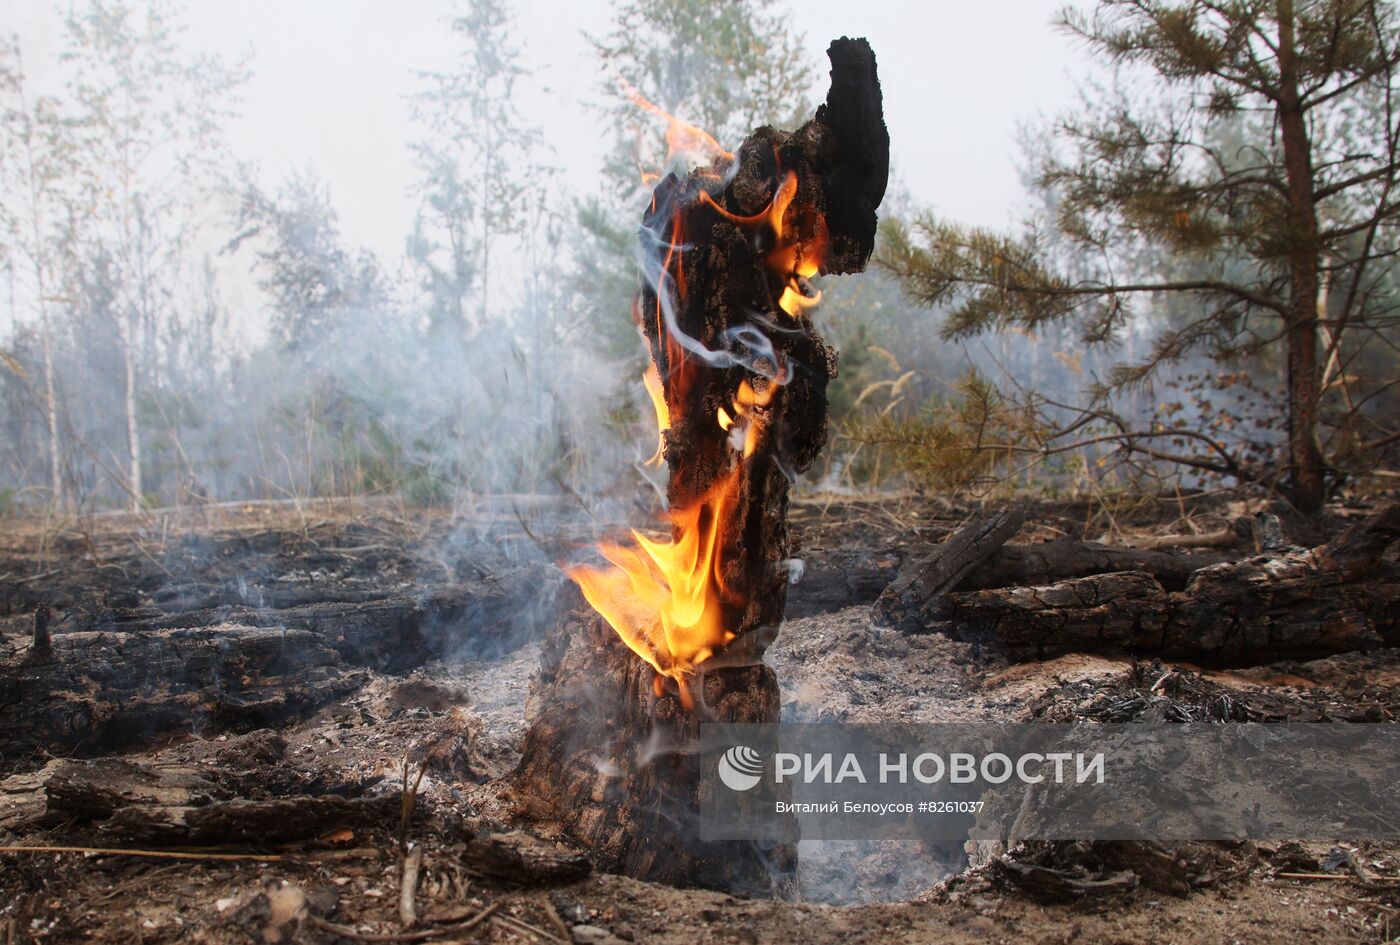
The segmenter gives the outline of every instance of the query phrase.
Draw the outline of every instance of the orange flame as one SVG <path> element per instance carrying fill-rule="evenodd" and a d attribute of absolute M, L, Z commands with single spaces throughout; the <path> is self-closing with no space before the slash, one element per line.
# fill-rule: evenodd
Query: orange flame
<path fill-rule="evenodd" d="M 719 157 L 732 161 L 734 155 L 722 147 L 710 134 L 695 126 L 685 122 L 665 111 L 647 99 L 633 86 L 624 79 L 619 79 L 623 92 L 634 105 L 664 120 L 667 125 L 666 138 L 668 150 L 667 162 L 680 155 L 689 154 L 702 155 L 707 162 Z"/>
<path fill-rule="evenodd" d="M 649 365 L 643 376 L 643 383 L 652 403 L 656 415 L 658 430 L 658 444 L 654 455 L 644 463 L 648 466 L 658 466 L 664 461 L 665 433 L 670 427 L 669 410 L 665 400 L 663 387 L 655 363 Z"/>
<path fill-rule="evenodd" d="M 723 626 L 718 546 L 727 504 L 732 501 L 740 467 L 736 466 L 691 507 L 670 512 L 673 541 L 656 540 L 632 529 L 633 546 L 603 542 L 598 549 L 614 568 L 575 566 L 565 572 L 577 582 L 589 603 L 609 622 L 627 646 L 662 675 L 675 679 L 684 707 L 694 707 L 687 679 L 693 670 L 736 636 Z"/>
<path fill-rule="evenodd" d="M 828 236 L 824 218 L 815 208 L 795 216 L 805 217 L 795 226 L 789 224 L 786 218 L 797 193 L 797 175 L 789 170 L 779 185 L 767 209 L 750 216 L 737 215 L 721 206 L 710 194 L 701 191 L 699 200 L 736 225 L 749 227 L 767 223 L 777 242 L 765 259 L 769 267 L 786 281 L 777 304 L 780 309 L 795 318 L 820 303 L 821 293 L 815 290 L 811 295 L 809 280 L 818 273 L 821 259 L 825 252 Z"/>
<path fill-rule="evenodd" d="M 667 513 L 671 540 L 655 538 L 632 529 L 630 543 L 603 542 L 598 549 L 610 566 L 576 565 L 565 569 L 591 605 L 612 626 L 624 643 L 656 670 L 655 691 L 661 696 L 663 677 L 674 680 L 683 706 L 693 708 L 690 680 L 699 667 L 736 638 L 724 615 L 741 609 L 746 600 L 723 581 L 725 529 L 733 526 L 732 511 L 751 457 L 761 448 L 768 425 L 768 408 L 785 377 L 773 379 L 754 377 L 741 380 L 731 404 L 715 408 L 714 420 L 735 453 L 731 465 L 697 501 Z M 825 221 L 816 207 L 797 205 L 799 177 L 789 170 L 778 181 L 768 207 L 753 216 L 734 215 L 701 189 L 697 199 L 731 222 L 744 227 L 768 226 L 774 241 L 764 260 L 783 286 L 775 306 L 795 319 L 821 300 L 808 281 L 818 273 L 828 240 Z M 667 331 L 660 293 L 650 317 L 670 371 L 664 386 L 654 359 L 642 378 L 658 418 L 659 446 L 648 464 L 661 464 L 673 411 L 688 403 L 695 363 Z M 716 162 L 735 158 L 706 133 L 667 114 L 624 83 L 632 102 L 667 121 L 668 159 L 682 153 L 701 154 Z M 661 268 L 669 275 L 679 305 L 687 291 L 681 248 L 684 244 L 683 208 L 675 208 Z"/>

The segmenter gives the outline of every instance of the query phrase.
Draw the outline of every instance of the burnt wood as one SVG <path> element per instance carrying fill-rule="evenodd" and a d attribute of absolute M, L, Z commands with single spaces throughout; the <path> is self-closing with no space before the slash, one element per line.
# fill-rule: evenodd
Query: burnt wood
<path fill-rule="evenodd" d="M 959 529 L 943 544 L 906 562 L 899 575 L 881 596 L 879 603 L 881 612 L 886 618 L 897 619 L 900 614 L 916 609 L 932 597 L 948 592 L 957 586 L 968 573 L 995 554 L 1020 528 L 1025 519 L 1024 511 L 1012 508 L 1004 508 L 987 517 L 976 520 Z"/>
<path fill-rule="evenodd" d="M 1182 590 L 1199 569 L 1232 560 L 1232 556 L 1211 552 L 1174 552 L 1149 550 L 1070 540 L 1061 540 L 1041 543 L 1002 545 L 943 592 L 1049 584 L 1058 581 L 1120 571 L 1141 571 L 1151 574 L 1168 590 Z M 876 619 L 896 626 L 907 619 L 917 624 L 927 599 L 912 605 L 901 603 L 890 588 L 896 579 L 921 571 L 943 554 L 944 545 L 914 544 L 908 547 L 876 551 L 865 548 L 814 548 L 801 551 L 804 563 L 802 579 L 789 589 L 785 616 L 789 619 L 833 612 L 847 607 L 877 604 Z"/>
<path fill-rule="evenodd" d="M 717 784 L 713 770 L 684 749 L 697 737 L 699 721 L 774 722 L 780 711 L 775 674 L 760 659 L 783 619 L 792 551 L 787 518 L 790 478 L 810 467 L 827 439 L 827 384 L 836 371 L 836 355 L 806 316 L 788 316 L 777 305 L 787 279 L 767 265 L 775 233 L 733 219 L 766 215 L 788 173 L 795 174 L 796 193 L 783 222 L 808 245 L 823 245 L 818 271 L 843 274 L 863 269 L 875 245 L 876 214 L 888 180 L 888 143 L 874 56 L 865 40 L 840 39 L 830 44 L 831 90 L 813 119 L 794 132 L 759 127 L 737 150 L 734 161 L 661 180 L 643 222 L 643 249 L 683 246 L 672 272 L 675 327 L 710 352 L 762 353 L 761 362 L 697 356 L 661 318 L 655 286 L 644 289 L 636 309 L 664 390 L 670 422 L 664 441 L 670 508 L 689 509 L 732 476 L 738 477 L 723 505 L 718 574 L 725 593 L 723 623 L 737 638 L 703 664 L 690 685 L 697 708 L 687 709 L 674 689 L 656 691 L 654 670 L 625 647 L 614 631 L 584 604 L 543 647 L 537 706 L 516 778 L 518 804 L 523 815 L 560 824 L 606 869 L 643 879 L 767 894 L 784 890 L 793 880 L 796 836 L 763 851 L 748 843 L 704 844 L 692 834 L 701 796 Z M 718 410 L 732 411 L 746 382 L 767 399 L 752 415 L 763 432 L 752 455 L 741 455 L 716 420 Z"/>
<path fill-rule="evenodd" d="M 774 350 L 766 368 L 785 372 L 785 383 L 773 384 L 771 403 L 756 410 L 768 433 L 754 457 L 739 460 L 727 432 L 714 421 L 719 409 L 732 410 L 743 382 L 762 383 L 746 365 L 715 366 L 676 342 L 668 325 L 657 317 L 657 290 L 649 285 L 641 294 L 642 326 L 667 399 L 671 426 L 664 436 L 670 507 L 691 507 L 739 463 L 742 467 L 737 494 L 725 510 L 728 520 L 720 553 L 724 584 L 744 590 L 726 614 L 726 626 L 739 634 L 782 621 L 789 575 L 782 564 L 792 554 L 787 519 L 789 478 L 808 469 L 827 441 L 827 385 L 836 372 L 837 356 L 807 317 L 792 318 L 776 307 L 785 283 L 766 264 L 771 236 L 728 218 L 713 205 L 742 218 L 765 213 L 787 173 L 796 174 L 797 190 L 785 224 L 799 233 L 823 220 L 828 243 L 820 262 L 821 273 L 849 273 L 863 270 L 874 248 L 878 206 L 888 180 L 888 145 L 874 56 L 864 40 L 839 39 L 830 45 L 831 84 L 826 101 L 813 119 L 792 134 L 765 127 L 757 130 L 737 149 L 732 180 L 717 194 L 712 194 L 714 172 L 707 169 L 682 178 L 671 174 L 656 187 L 652 209 L 644 218 L 643 243 L 646 250 L 658 237 L 690 247 L 681 253 L 675 319 L 677 329 L 710 351 L 732 351 L 734 332 L 761 330 Z M 754 322 L 754 312 L 769 320 L 767 325 Z"/>
<path fill-rule="evenodd" d="M 34 757 L 39 750 L 89 757 L 196 731 L 243 730 L 295 721 L 359 688 L 368 677 L 364 669 L 403 673 L 434 657 L 513 650 L 530 637 L 542 614 L 552 615 L 560 576 L 542 566 L 525 566 L 466 585 L 439 589 L 419 597 L 390 597 L 358 603 L 324 602 L 282 609 L 227 607 L 170 614 L 153 607 L 112 610 L 93 616 L 0 663 L 0 764 L 10 766 Z"/>
<path fill-rule="evenodd" d="M 533 887 L 566 884 L 584 879 L 591 873 L 592 865 L 587 856 L 519 831 L 473 837 L 467 842 L 462 855 L 463 861 L 476 871 L 494 879 Z"/>
<path fill-rule="evenodd" d="M 1038 659 L 1075 651 L 1125 650 L 1223 665 L 1251 665 L 1293 658 L 1309 658 L 1400 643 L 1400 569 L 1382 557 L 1400 536 L 1400 504 L 1395 504 L 1354 525 L 1328 544 L 1312 549 L 1255 556 L 1198 570 L 1182 591 L 1167 591 L 1156 577 L 1140 570 L 1111 573 L 1041 585 L 951 593 L 931 600 L 923 611 L 923 628 L 957 638 L 993 644 L 1015 659 Z"/>
<path fill-rule="evenodd" d="M 282 843 L 312 838 L 339 826 L 369 822 L 382 823 L 398 812 L 399 798 L 390 794 L 369 798 L 348 798 L 336 795 L 295 795 L 263 799 L 238 798 L 192 769 L 157 767 L 108 758 L 93 760 L 58 759 L 33 774 L 15 776 L 0 783 L 0 826 L 17 827 L 35 823 L 92 824 L 101 837 L 153 845 L 178 844 L 235 844 L 266 848 L 271 837 Z"/>

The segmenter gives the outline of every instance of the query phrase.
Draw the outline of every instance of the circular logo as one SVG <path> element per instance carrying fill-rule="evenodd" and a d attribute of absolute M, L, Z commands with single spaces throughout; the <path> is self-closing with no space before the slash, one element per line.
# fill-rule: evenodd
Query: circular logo
<path fill-rule="evenodd" d="M 753 788 L 760 782 L 763 768 L 762 756 L 755 750 L 743 745 L 730 748 L 721 758 L 718 764 L 718 771 L 720 779 L 726 786 L 735 791 L 746 791 Z"/>

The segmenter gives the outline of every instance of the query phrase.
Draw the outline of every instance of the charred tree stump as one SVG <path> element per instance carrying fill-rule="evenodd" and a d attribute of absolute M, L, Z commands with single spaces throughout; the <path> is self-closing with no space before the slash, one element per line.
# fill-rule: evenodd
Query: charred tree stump
<path fill-rule="evenodd" d="M 924 610 L 925 629 L 958 638 L 994 644 L 1016 659 L 1038 659 L 1075 651 L 1125 650 L 1223 665 L 1251 665 L 1293 658 L 1312 658 L 1400 643 L 1400 569 L 1382 557 L 1400 537 L 1400 504 L 1393 504 L 1319 548 L 1253 557 L 1199 569 L 1182 591 L 1170 592 L 1149 572 L 1129 571 L 1091 576 L 1046 585 L 951 593 L 930 602 Z"/>
<path fill-rule="evenodd" d="M 888 177 L 888 145 L 874 56 L 865 40 L 840 39 L 830 46 L 832 87 L 814 118 L 792 134 L 760 127 L 732 155 L 717 149 L 711 165 L 660 180 L 642 227 L 643 249 L 654 257 L 634 314 L 648 344 L 661 403 L 673 549 L 684 574 L 665 573 L 659 603 L 649 610 L 618 571 L 571 570 L 601 617 L 583 610 L 557 646 L 546 648 L 537 715 L 525 742 L 517 781 L 523 811 L 556 822 L 591 849 L 603 868 L 651 880 L 766 893 L 783 884 L 796 860 L 792 844 L 761 850 L 735 844 L 705 845 L 690 834 L 701 797 L 718 783 L 685 749 L 702 721 L 775 722 L 780 709 L 776 677 L 760 660 L 783 618 L 791 548 L 786 514 L 790 479 L 811 465 L 827 439 L 827 384 L 835 372 L 836 356 L 803 313 L 814 301 L 808 276 L 861 271 L 874 248 L 876 214 Z M 702 618 L 669 616 L 680 584 L 704 607 Z M 603 554 L 624 571 L 631 560 L 645 579 L 651 566 L 640 553 L 615 546 Z"/>
<path fill-rule="evenodd" d="M 580 607 L 547 642 L 541 662 L 539 707 L 523 745 L 516 790 L 519 812 L 529 819 L 562 824 L 570 836 L 585 846 L 599 869 L 675 885 L 696 885 L 758 895 L 778 893 L 795 868 L 794 848 L 782 845 L 767 849 L 738 849 L 732 844 L 705 844 L 694 837 L 703 792 L 717 789 L 713 771 L 701 770 L 695 756 L 676 750 L 695 740 L 702 717 L 683 707 L 674 692 L 656 698 L 653 688 L 654 671 L 623 645 L 614 630 L 580 600 Z M 773 722 L 780 709 L 777 681 L 770 667 L 759 664 L 711 670 L 703 676 L 703 700 L 715 717 L 728 722 Z"/>

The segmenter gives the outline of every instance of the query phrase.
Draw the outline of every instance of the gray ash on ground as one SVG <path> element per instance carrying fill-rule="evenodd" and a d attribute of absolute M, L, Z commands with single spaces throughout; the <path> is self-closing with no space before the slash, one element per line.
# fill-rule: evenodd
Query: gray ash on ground
<path fill-rule="evenodd" d="M 1394 875 L 1400 850 L 1382 843 L 1348 847 L 1346 880 L 1294 880 L 1281 873 L 1325 871 L 1332 845 L 1172 850 L 1030 845 L 1009 853 L 974 849 L 956 857 L 906 844 L 803 844 L 801 881 L 808 903 L 752 901 L 606 876 L 571 877 L 577 855 L 541 829 L 536 850 L 511 839 L 520 805 L 508 783 L 526 727 L 540 649 L 526 634 L 489 648 L 351 650 L 339 620 L 305 623 L 324 665 L 301 667 L 293 679 L 273 663 L 222 682 L 228 693 L 268 697 L 319 672 L 344 683 L 331 699 L 294 706 L 271 726 L 211 718 L 104 751 L 99 745 L 77 754 L 196 777 L 218 790 L 200 805 L 245 804 L 197 823 L 263 823 L 261 833 L 219 843 L 217 854 L 253 854 L 251 860 L 164 860 L 93 854 L 0 854 L 0 942 L 14 925 L 14 942 L 341 941 L 327 926 L 370 934 L 401 933 L 397 909 L 403 836 L 426 850 L 417 899 L 422 930 L 450 929 L 493 905 L 500 911 L 463 938 L 495 942 L 561 939 L 649 942 L 772 941 L 859 942 L 1061 941 L 1071 928 L 1082 938 L 1129 942 L 1251 940 L 1378 940 L 1396 905 L 1393 893 L 1366 876 Z M 851 604 L 819 578 L 806 592 L 825 602 L 787 623 L 768 654 L 781 682 L 784 720 L 861 722 L 1044 721 L 1393 721 L 1400 701 L 1400 651 L 1393 649 L 1227 670 L 1101 653 L 1014 664 L 983 646 L 876 625 L 869 601 Z M 524 556 L 548 557 L 526 538 L 513 557 L 423 555 L 424 534 L 457 528 L 450 520 L 407 528 L 397 516 L 368 514 L 306 522 L 298 512 L 262 508 L 215 523 L 217 537 L 166 537 L 166 548 L 205 548 L 183 571 L 154 566 L 123 523 L 41 561 L 37 542 L 12 533 L 0 554 L 8 616 L 0 618 L 0 664 L 12 668 L 26 659 L 36 596 L 53 601 L 55 653 L 84 633 L 160 638 L 159 620 L 210 621 L 210 638 L 231 645 L 240 635 L 215 596 L 234 593 L 241 554 L 256 562 L 271 627 L 320 603 L 373 610 L 409 592 L 421 611 L 422 584 L 447 589 L 487 579 L 530 580 L 514 571 Z M 183 815 L 164 809 L 123 816 L 50 805 L 43 779 L 62 767 L 59 750 L 27 752 L 0 785 L 0 844 L 183 849 L 189 844 L 148 832 Z M 931 539 L 951 531 L 965 515 L 942 519 L 925 504 L 798 504 L 794 527 L 809 559 L 898 557 L 912 522 Z M 498 633 L 482 610 L 462 616 L 453 634 Z M 406 832 L 401 815 L 405 762 L 419 786 Z M 1035 517 L 1036 527 L 1062 530 L 1076 515 Z M 312 812 L 351 811 L 312 830 Z M 886 903 L 836 907 L 816 903 L 887 899 Z M 123 570 L 137 577 L 118 607 Z"/>

